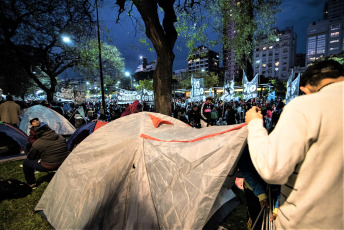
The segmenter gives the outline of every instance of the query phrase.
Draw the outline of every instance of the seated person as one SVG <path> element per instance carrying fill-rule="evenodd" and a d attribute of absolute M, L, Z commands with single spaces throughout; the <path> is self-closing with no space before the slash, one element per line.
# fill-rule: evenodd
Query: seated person
<path fill-rule="evenodd" d="M 34 174 L 35 169 L 37 171 L 46 172 L 58 169 L 68 155 L 67 146 L 65 139 L 60 135 L 56 134 L 54 130 L 51 130 L 46 124 L 37 129 L 36 132 L 37 140 L 33 143 L 31 148 L 28 154 L 27 159 L 24 160 L 23 165 L 23 170 L 25 178 L 30 187 L 36 187 L 36 182 Z"/>
<path fill-rule="evenodd" d="M 29 139 L 29 143 L 32 144 L 36 141 L 37 137 L 36 139 L 36 131 L 38 128 L 44 126 L 42 125 L 47 125 L 43 122 L 40 122 L 38 118 L 34 118 L 29 121 L 31 126 L 30 130 Z"/>

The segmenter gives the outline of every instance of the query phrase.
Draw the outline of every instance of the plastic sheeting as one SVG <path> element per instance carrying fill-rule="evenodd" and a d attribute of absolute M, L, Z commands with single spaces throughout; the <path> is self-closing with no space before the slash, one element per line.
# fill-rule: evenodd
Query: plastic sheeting
<path fill-rule="evenodd" d="M 75 129 L 75 128 L 67 119 L 57 112 L 46 107 L 41 105 L 36 105 L 24 110 L 23 113 L 22 120 L 21 120 L 19 128 L 23 131 L 28 135 L 29 135 L 30 131 L 30 125 L 29 121 L 34 118 L 39 118 L 40 121 L 45 123 L 58 134 L 63 135 L 70 135 L 74 133 Z"/>
<path fill-rule="evenodd" d="M 201 229 L 226 199 L 220 196 L 227 195 L 226 187 L 234 184 L 236 164 L 246 141 L 247 129 L 243 124 L 232 131 L 227 131 L 235 126 L 217 126 L 201 129 L 191 128 L 184 123 L 171 117 L 155 113 L 142 112 L 120 118 L 102 127 L 96 132 L 89 136 L 74 149 L 58 170 L 42 196 L 35 209 L 43 212 L 52 226 L 57 229 Z M 153 125 L 150 114 L 168 122 L 162 122 L 156 129 Z M 228 184 L 228 178 L 233 180 Z M 165 124 L 170 122 L 174 124 Z"/>

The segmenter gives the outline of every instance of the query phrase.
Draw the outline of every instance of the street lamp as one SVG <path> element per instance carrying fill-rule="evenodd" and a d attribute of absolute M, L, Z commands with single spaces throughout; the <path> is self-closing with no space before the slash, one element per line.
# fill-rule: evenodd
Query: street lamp
<path fill-rule="evenodd" d="M 132 77 L 130 73 L 131 72 L 126 71 L 125 74 L 126 77 L 130 77 L 130 89 L 132 89 Z"/>

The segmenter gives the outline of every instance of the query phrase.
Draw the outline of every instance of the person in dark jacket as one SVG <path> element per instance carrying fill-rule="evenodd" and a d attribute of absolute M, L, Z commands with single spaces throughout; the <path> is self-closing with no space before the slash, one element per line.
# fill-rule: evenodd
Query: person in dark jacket
<path fill-rule="evenodd" d="M 201 115 L 199 109 L 197 105 L 193 105 L 193 106 L 188 115 L 189 123 L 190 126 L 197 128 L 201 128 Z"/>
<path fill-rule="evenodd" d="M 212 103 L 213 97 L 209 96 L 205 99 L 207 100 L 202 104 L 201 109 L 201 119 L 202 119 L 207 123 L 207 127 L 211 126 L 211 112 L 214 106 Z"/>
<path fill-rule="evenodd" d="M 33 143 L 31 148 L 28 154 L 27 159 L 24 160 L 23 165 L 23 170 L 25 178 L 30 187 L 36 187 L 36 182 L 34 174 L 35 169 L 37 171 L 46 172 L 58 169 L 59 167 L 67 157 L 69 153 L 65 139 L 60 135 L 56 134 L 54 130 L 51 130 L 46 124 L 36 130 L 36 135 L 38 139 Z"/>

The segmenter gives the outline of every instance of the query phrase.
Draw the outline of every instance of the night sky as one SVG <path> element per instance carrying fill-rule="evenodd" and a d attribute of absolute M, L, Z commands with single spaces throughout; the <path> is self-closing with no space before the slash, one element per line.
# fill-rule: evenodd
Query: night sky
<path fill-rule="evenodd" d="M 139 58 L 141 55 L 147 57 L 148 61 L 149 62 L 157 58 L 156 57 L 155 53 L 148 50 L 147 46 L 140 45 L 139 39 L 143 37 L 135 31 L 133 24 L 125 14 L 121 15 L 120 23 L 115 23 L 117 16 L 117 7 L 114 0 L 105 0 L 104 3 L 99 3 L 106 7 L 101 7 L 99 12 L 101 24 L 105 26 L 109 31 L 108 33 L 102 31 L 102 39 L 106 41 L 106 37 L 112 39 L 107 42 L 114 45 L 115 45 L 122 54 L 125 59 L 125 66 L 127 71 L 134 73 L 138 65 Z M 306 53 L 306 38 L 307 26 L 312 22 L 322 20 L 323 16 L 323 7 L 326 0 L 307 0 L 303 1 L 297 0 L 282 0 L 281 11 L 277 16 L 277 22 L 276 26 L 281 30 L 287 27 L 293 26 L 294 30 L 297 34 L 297 53 Z M 176 43 L 174 52 L 176 56 L 174 63 L 173 70 L 183 69 L 187 67 L 187 61 L 186 61 L 188 50 L 184 41 L 180 38 L 178 38 Z M 211 48 L 219 53 L 221 47 Z M 136 13 L 135 17 L 141 20 L 140 16 Z M 103 31 L 105 31 L 103 26 Z"/>

